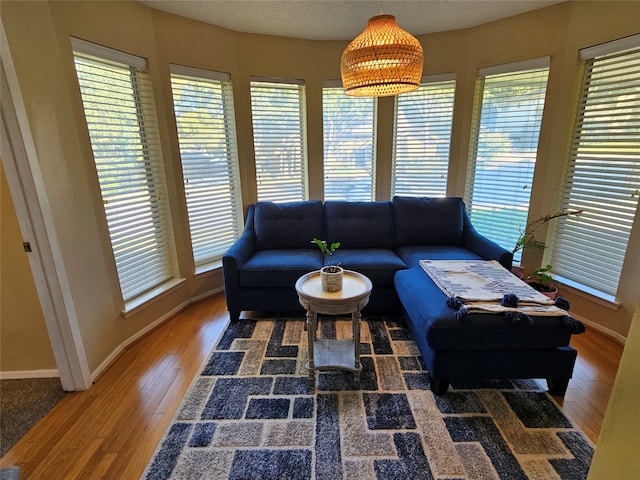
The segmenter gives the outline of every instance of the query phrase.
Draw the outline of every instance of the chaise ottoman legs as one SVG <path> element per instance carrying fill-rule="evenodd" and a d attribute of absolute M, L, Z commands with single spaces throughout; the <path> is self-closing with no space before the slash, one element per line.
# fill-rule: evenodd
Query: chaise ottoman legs
<path fill-rule="evenodd" d="M 566 392 L 570 378 L 553 379 L 555 378 L 547 378 L 547 382 L 549 394 L 556 396 L 564 396 Z"/>
<path fill-rule="evenodd" d="M 435 394 L 439 396 L 445 394 L 448 390 L 450 379 L 434 378 L 429 374 L 430 390 Z"/>

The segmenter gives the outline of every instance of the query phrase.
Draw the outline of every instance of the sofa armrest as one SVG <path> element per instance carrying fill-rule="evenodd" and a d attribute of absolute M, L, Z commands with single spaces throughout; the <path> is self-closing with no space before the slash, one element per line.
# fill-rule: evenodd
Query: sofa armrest
<path fill-rule="evenodd" d="M 243 232 L 222 257 L 224 285 L 228 309 L 231 315 L 231 321 L 237 321 L 239 317 L 241 309 L 240 294 L 239 269 L 253 254 L 255 250 L 255 234 L 253 226 L 254 212 L 254 204 L 248 207 L 247 218 Z"/>
<path fill-rule="evenodd" d="M 467 249 L 486 260 L 497 260 L 505 268 L 510 271 L 512 266 L 513 258 L 513 254 L 509 251 L 489 239 L 478 232 L 471 223 L 467 214 L 465 213 L 463 235 L 463 246 Z"/>

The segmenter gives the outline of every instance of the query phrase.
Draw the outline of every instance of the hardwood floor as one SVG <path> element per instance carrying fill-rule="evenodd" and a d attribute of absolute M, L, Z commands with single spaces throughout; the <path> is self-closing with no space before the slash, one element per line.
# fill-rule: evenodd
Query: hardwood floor
<path fill-rule="evenodd" d="M 65 480 L 78 479 L 87 480 L 100 478 L 126 480 L 139 478 L 173 416 L 181 400 L 228 320 L 224 295 L 220 294 L 189 307 L 126 349 L 87 391 L 69 393 L 1 459 L 0 466 L 16 465 L 21 467 L 21 479 Z"/>
<path fill-rule="evenodd" d="M 50 480 L 65 479 L 138 479 L 163 435 L 184 395 L 229 318 L 222 293 L 188 308 L 125 350 L 88 391 L 68 394 L 0 460 L 0 467 L 18 465 L 22 469 L 21 480 L 44 479 Z M 622 351 L 623 346 L 589 328 L 585 334 L 574 337 L 572 343 L 579 353 L 573 378 L 564 399 L 556 398 L 568 416 L 596 443 Z"/>
<path fill-rule="evenodd" d="M 554 397 L 557 403 L 561 405 L 566 415 L 596 444 L 608 402 L 615 379 L 623 348 L 619 343 L 587 326 L 587 331 L 581 335 L 573 335 L 571 344 L 578 352 L 578 356 L 571 381 L 564 397 Z"/>

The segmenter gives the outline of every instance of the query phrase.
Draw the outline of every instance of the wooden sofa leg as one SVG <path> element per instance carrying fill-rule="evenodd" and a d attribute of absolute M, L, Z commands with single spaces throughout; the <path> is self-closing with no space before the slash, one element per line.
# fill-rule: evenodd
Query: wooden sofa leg
<path fill-rule="evenodd" d="M 235 323 L 239 321 L 241 312 L 239 311 L 229 311 L 230 318 L 230 322 L 233 323 Z"/>
<path fill-rule="evenodd" d="M 547 382 L 549 394 L 556 396 L 564 396 L 566 392 L 568 385 L 570 379 L 566 378 L 561 379 L 547 378 Z"/>
<path fill-rule="evenodd" d="M 429 376 L 430 388 L 433 393 L 439 396 L 445 394 L 448 390 L 450 379 L 433 378 L 430 374 Z"/>

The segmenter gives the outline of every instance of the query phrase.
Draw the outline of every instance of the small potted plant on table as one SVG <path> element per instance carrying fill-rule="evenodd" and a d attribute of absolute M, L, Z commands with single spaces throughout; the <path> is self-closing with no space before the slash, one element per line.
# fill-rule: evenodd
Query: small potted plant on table
<path fill-rule="evenodd" d="M 327 241 L 314 238 L 311 243 L 313 243 L 318 246 L 324 257 L 326 265 L 320 270 L 321 274 L 321 282 L 323 290 L 330 292 L 336 292 L 342 290 L 343 278 L 343 269 L 338 265 L 332 264 L 332 257 L 335 252 L 340 246 L 340 242 L 334 242 L 329 245 Z"/>

